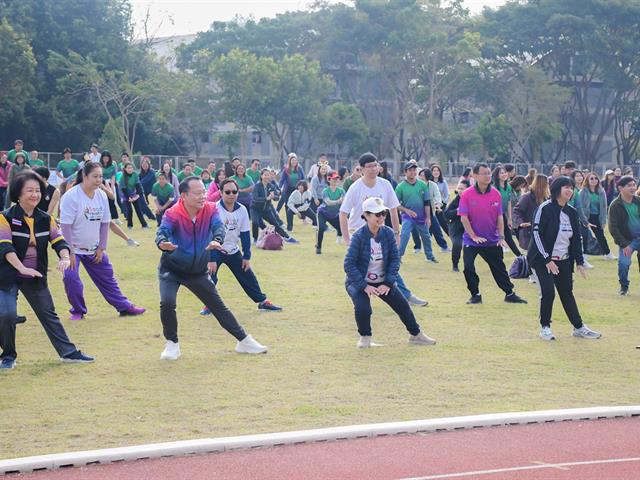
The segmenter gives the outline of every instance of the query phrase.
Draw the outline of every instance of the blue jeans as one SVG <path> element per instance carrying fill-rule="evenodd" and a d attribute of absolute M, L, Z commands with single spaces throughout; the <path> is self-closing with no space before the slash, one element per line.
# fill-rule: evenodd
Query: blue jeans
<path fill-rule="evenodd" d="M 403 256 L 410 238 L 413 231 L 417 231 L 421 239 L 421 242 L 427 259 L 435 259 L 432 249 L 431 240 L 431 236 L 427 227 L 424 223 L 420 223 L 405 219 L 402 224 L 400 239 L 400 243 L 399 252 L 400 256 Z"/>
<path fill-rule="evenodd" d="M 246 271 L 242 269 L 242 264 L 243 258 L 241 252 L 237 251 L 236 253 L 230 255 L 226 254 L 219 255 L 217 259 L 217 269 L 215 274 L 211 275 L 211 279 L 216 286 L 218 279 L 217 275 L 222 264 L 226 264 L 229 268 L 244 291 L 254 302 L 259 303 L 263 302 L 267 297 L 261 290 L 260 286 L 256 277 L 251 268 Z"/>
<path fill-rule="evenodd" d="M 637 251 L 640 256 L 640 238 L 635 238 L 629 246 L 632 248 L 632 252 L 629 257 L 625 256 L 622 248 L 619 249 L 618 264 L 618 271 L 619 281 L 622 288 L 628 289 L 629 285 L 629 280 L 628 276 L 630 267 L 632 262 L 633 251 Z"/>
<path fill-rule="evenodd" d="M 350 285 L 346 285 L 347 292 L 351 298 L 354 305 L 355 318 L 359 334 L 362 336 L 372 336 L 371 321 L 372 310 L 370 297 L 362 290 L 358 290 Z M 383 301 L 388 304 L 399 317 L 411 335 L 417 335 L 420 331 L 420 327 L 416 320 L 409 304 L 395 284 L 387 294 L 379 297 Z M 375 284 L 376 287 L 381 284 Z"/>

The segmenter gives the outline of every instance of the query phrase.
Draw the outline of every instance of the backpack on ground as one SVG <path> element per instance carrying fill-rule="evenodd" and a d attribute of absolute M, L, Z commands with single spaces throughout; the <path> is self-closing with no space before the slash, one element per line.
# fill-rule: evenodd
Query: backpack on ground
<path fill-rule="evenodd" d="M 522 255 L 515 258 L 509 270 L 509 274 L 510 278 L 517 279 L 521 279 L 528 278 L 531 273 L 531 270 L 528 263 L 527 256 Z"/>
<path fill-rule="evenodd" d="M 269 226 L 261 231 L 256 243 L 256 247 L 266 250 L 282 250 L 284 244 L 284 240 L 279 234 L 275 232 L 275 228 L 273 226 Z"/>

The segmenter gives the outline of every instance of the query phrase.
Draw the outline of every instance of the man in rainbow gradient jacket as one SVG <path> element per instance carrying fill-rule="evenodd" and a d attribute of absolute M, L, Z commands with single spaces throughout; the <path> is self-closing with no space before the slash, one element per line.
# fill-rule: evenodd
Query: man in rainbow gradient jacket
<path fill-rule="evenodd" d="M 240 326 L 233 314 L 223 302 L 209 276 L 213 268 L 213 250 L 222 250 L 225 230 L 214 203 L 206 202 L 206 189 L 199 177 L 187 177 L 179 184 L 179 201 L 165 212 L 160 226 L 157 231 L 156 244 L 162 252 L 159 268 L 160 306 L 160 313 L 166 345 L 160 359 L 169 360 L 176 360 L 181 356 L 177 332 L 176 298 L 179 287 L 184 284 L 214 315 L 222 327 L 237 339 L 236 352 L 253 354 L 264 353 L 269 349 L 259 343 Z"/>

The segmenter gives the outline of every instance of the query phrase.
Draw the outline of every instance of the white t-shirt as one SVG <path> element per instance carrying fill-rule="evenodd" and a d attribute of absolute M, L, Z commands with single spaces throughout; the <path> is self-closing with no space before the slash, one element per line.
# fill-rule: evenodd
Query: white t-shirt
<path fill-rule="evenodd" d="M 227 211 L 224 206 L 222 200 L 221 200 L 216 203 L 220 217 L 220 218 L 224 225 L 226 230 L 225 236 L 223 244 L 223 248 L 229 255 L 234 254 L 240 250 L 238 244 L 240 241 L 240 232 L 250 232 L 250 222 L 247 210 L 243 205 L 237 203 L 235 204 L 241 206 L 232 212 Z"/>
<path fill-rule="evenodd" d="M 370 259 L 367 271 L 367 276 L 366 281 L 370 284 L 377 284 L 384 281 L 385 273 L 383 256 L 382 245 L 371 237 L 370 242 L 371 248 Z"/>
<path fill-rule="evenodd" d="M 95 162 L 96 163 L 100 162 L 101 157 L 101 153 L 99 152 L 94 153 L 96 154 L 90 153 L 89 154 L 89 158 L 91 162 Z"/>
<path fill-rule="evenodd" d="M 400 204 L 392 186 L 389 181 L 377 176 L 375 185 L 371 189 L 364 184 L 362 177 L 353 183 L 347 191 L 339 211 L 350 215 L 348 224 L 349 230 L 353 231 L 363 226 L 366 222 L 361 218 L 362 212 L 362 204 L 368 198 L 376 197 L 381 198 L 386 206 L 390 209 L 397 208 Z"/>
<path fill-rule="evenodd" d="M 96 190 L 93 199 L 87 196 L 80 185 L 76 185 L 65 192 L 61 199 L 60 214 L 60 223 L 72 226 L 73 244 L 74 254 L 88 254 L 95 251 L 99 245 L 101 223 L 109 223 L 111 219 L 107 196 L 102 190 Z"/>
<path fill-rule="evenodd" d="M 569 216 L 563 212 L 560 212 L 560 224 L 555 243 L 553 248 L 552 257 L 562 258 L 568 255 L 570 246 L 570 242 L 573 235 L 573 232 Z"/>

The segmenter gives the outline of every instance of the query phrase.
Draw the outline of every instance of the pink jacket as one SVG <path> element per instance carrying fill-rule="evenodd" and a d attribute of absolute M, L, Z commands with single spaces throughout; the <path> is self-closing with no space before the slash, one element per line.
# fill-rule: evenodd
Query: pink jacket
<path fill-rule="evenodd" d="M 11 162 L 7 161 L 4 166 L 0 165 L 0 188 L 6 188 L 8 185 L 8 181 L 9 173 L 11 170 L 12 166 Z"/>
<path fill-rule="evenodd" d="M 219 201 L 221 197 L 221 193 L 216 183 L 212 181 L 207 192 L 207 201 L 215 203 L 215 202 Z"/>

